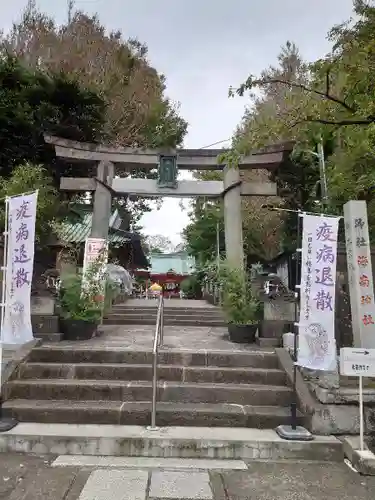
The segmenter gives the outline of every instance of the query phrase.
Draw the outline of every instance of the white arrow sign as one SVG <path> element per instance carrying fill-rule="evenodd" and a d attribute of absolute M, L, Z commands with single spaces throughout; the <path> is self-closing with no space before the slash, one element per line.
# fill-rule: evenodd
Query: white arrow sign
<path fill-rule="evenodd" d="M 346 376 L 356 376 L 375 377 L 375 349 L 346 348 L 342 348 L 340 351 L 340 374 Z"/>

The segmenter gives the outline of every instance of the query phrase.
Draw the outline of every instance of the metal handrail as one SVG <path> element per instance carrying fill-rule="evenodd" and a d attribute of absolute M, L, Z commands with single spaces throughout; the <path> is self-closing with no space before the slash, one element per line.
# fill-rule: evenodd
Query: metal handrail
<path fill-rule="evenodd" d="M 164 298 L 162 292 L 159 297 L 156 325 L 154 338 L 153 349 L 153 369 L 152 392 L 152 399 L 151 420 L 151 424 L 148 428 L 151 430 L 156 430 L 156 415 L 157 393 L 157 377 L 158 359 L 159 347 L 163 345 L 164 323 Z"/>

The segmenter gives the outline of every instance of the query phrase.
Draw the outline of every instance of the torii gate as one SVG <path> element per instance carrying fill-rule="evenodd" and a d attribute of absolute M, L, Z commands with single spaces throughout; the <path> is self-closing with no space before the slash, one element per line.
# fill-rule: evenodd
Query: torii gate
<path fill-rule="evenodd" d="M 96 177 L 82 178 L 61 177 L 60 190 L 80 192 L 94 191 L 94 203 L 91 236 L 107 239 L 112 196 L 136 195 L 144 197 L 197 197 L 216 198 L 223 197 L 226 256 L 229 262 L 236 266 L 242 266 L 244 257 L 243 246 L 241 196 L 277 196 L 276 183 L 266 182 L 243 183 L 240 178 L 240 170 L 255 169 L 275 170 L 288 158 L 293 146 L 289 143 L 267 147 L 263 150 L 241 158 L 238 168 L 218 164 L 218 157 L 226 151 L 222 149 L 179 149 L 172 151 L 162 151 L 127 148 L 116 148 L 67 140 L 45 134 L 45 141 L 55 147 L 56 156 L 72 161 L 85 161 L 98 163 Z M 177 180 L 177 169 L 182 170 L 223 170 L 223 181 Z M 159 180 L 132 178 L 115 178 L 115 164 L 122 164 L 122 170 L 133 170 L 137 168 L 150 169 L 159 168 Z"/>

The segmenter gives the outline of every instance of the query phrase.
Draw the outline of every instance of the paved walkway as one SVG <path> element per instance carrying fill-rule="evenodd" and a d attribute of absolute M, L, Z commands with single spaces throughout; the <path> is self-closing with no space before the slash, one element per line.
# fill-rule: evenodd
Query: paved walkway
<path fill-rule="evenodd" d="M 164 348 L 172 348 L 196 350 L 209 350 L 213 351 L 220 350 L 241 351 L 259 349 L 256 345 L 248 345 L 236 344 L 229 341 L 227 328 L 223 327 L 204 327 L 164 326 Z M 101 327 L 103 331 L 103 335 L 90 341 L 90 345 L 101 344 L 120 344 L 128 348 L 152 348 L 155 331 L 155 326 L 151 325 L 123 325 L 119 326 L 105 325 Z"/>
<path fill-rule="evenodd" d="M 249 462 L 247 470 L 203 470 L 194 468 L 194 463 L 184 467 L 163 467 L 163 464 L 154 464 L 154 468 L 145 466 L 141 458 L 134 468 L 111 467 L 104 463 L 102 467 L 88 465 L 86 460 L 91 457 L 78 457 L 72 461 L 74 465 L 64 465 L 68 457 L 60 457 L 55 461 L 55 457 L 40 457 L 11 454 L 1 454 L 0 459 L 0 500 L 7 500 L 254 500 L 367 500 L 373 500 L 375 492 L 375 478 L 365 478 L 353 472 L 345 464 L 317 463 L 273 463 Z M 228 467 L 228 463 L 223 463 L 222 467 Z"/>
<path fill-rule="evenodd" d="M 257 350 L 269 352 L 273 352 L 274 349 L 261 348 L 254 344 L 236 344 L 229 341 L 227 328 L 223 327 L 204 327 L 164 326 L 164 349 L 178 349 L 198 351 L 200 350 L 221 351 L 249 351 Z M 128 349 L 152 349 L 155 330 L 155 326 L 151 325 L 104 325 L 100 327 L 102 334 L 98 337 L 89 341 L 61 342 L 52 345 L 65 346 L 69 345 L 78 347 L 122 347 Z"/>

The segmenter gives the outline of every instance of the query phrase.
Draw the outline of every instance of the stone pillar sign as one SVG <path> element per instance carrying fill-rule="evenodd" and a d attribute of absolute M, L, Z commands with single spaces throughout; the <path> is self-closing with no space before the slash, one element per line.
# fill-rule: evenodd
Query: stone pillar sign
<path fill-rule="evenodd" d="M 367 214 L 367 207 L 365 201 L 350 201 L 344 205 L 344 211 L 345 231 L 348 272 L 354 346 L 364 348 L 375 348 L 375 315 L 374 292 L 370 245 Z"/>

